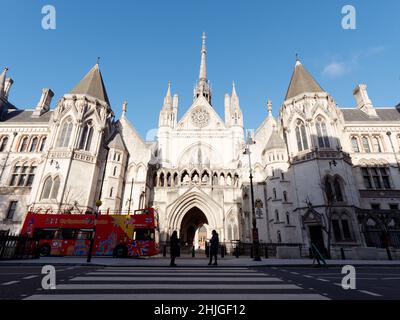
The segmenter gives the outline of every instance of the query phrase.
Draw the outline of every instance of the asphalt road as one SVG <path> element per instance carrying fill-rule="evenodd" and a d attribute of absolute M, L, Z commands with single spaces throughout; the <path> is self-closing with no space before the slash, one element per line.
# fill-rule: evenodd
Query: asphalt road
<path fill-rule="evenodd" d="M 260 267 L 256 268 L 234 267 L 180 267 L 176 268 L 162 267 L 128 267 L 60 266 L 56 267 L 56 290 L 44 290 L 41 285 L 42 280 L 41 267 L 35 266 L 0 266 L 0 299 L 57 300 L 84 300 L 88 299 L 105 300 L 120 300 L 124 299 L 147 300 L 206 300 L 210 299 L 221 300 L 325 300 L 329 299 L 350 300 L 385 300 L 400 299 L 400 267 L 356 267 L 356 289 L 346 290 L 342 288 L 341 283 L 344 276 L 339 267 L 320 268 L 306 267 Z"/>

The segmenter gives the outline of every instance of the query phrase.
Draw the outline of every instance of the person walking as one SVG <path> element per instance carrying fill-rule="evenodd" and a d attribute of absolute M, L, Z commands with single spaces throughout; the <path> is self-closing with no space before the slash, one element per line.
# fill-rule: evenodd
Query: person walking
<path fill-rule="evenodd" d="M 171 236 L 170 241 L 170 251 L 171 259 L 170 266 L 172 267 L 176 267 L 175 261 L 176 257 L 179 257 L 180 255 L 180 249 L 179 240 L 177 235 L 177 231 L 174 231 Z"/>
<path fill-rule="evenodd" d="M 214 230 L 212 232 L 212 236 L 210 240 L 210 250 L 209 254 L 210 256 L 210 260 L 208 265 L 211 265 L 212 263 L 213 257 L 215 257 L 215 261 L 213 265 L 217 265 L 217 257 L 218 253 L 219 241 L 218 233 Z"/>

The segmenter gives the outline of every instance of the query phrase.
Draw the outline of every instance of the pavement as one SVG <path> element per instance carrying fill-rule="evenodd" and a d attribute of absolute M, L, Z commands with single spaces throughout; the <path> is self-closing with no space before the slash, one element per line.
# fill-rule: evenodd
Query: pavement
<path fill-rule="evenodd" d="M 38 265 L 69 266 L 104 266 L 127 267 L 164 267 L 169 265 L 169 257 L 148 257 L 120 259 L 109 257 L 93 257 L 90 263 L 87 263 L 86 257 L 42 257 L 39 259 L 17 260 L 8 260 L 0 261 L 0 266 L 33 266 Z M 238 258 L 230 256 L 226 256 L 223 258 L 219 258 L 219 265 L 223 267 L 259 267 L 282 266 L 294 267 L 299 266 L 313 266 L 313 259 L 277 259 L 271 258 L 267 259 L 263 258 L 261 262 L 255 261 L 249 257 L 242 257 Z M 345 265 L 362 266 L 385 266 L 400 267 L 400 260 L 327 260 L 327 266 L 341 266 Z M 199 257 L 193 258 L 190 256 L 185 256 L 177 259 L 177 265 L 184 267 L 200 267 L 207 266 L 208 261 L 206 257 Z"/>
<path fill-rule="evenodd" d="M 316 268 L 309 266 L 292 266 L 284 267 L 270 266 L 246 267 L 240 266 L 230 267 L 223 264 L 216 266 L 206 266 L 202 265 L 184 266 L 183 261 L 175 268 L 166 266 L 158 267 L 139 266 L 133 267 L 115 266 L 75 265 L 55 266 L 55 288 L 50 290 L 43 287 L 41 283 L 46 281 L 47 274 L 43 274 L 41 265 L 19 266 L 11 266 L 2 262 L 0 266 L 0 300 L 73 300 L 77 301 L 90 300 L 129 300 L 133 301 L 144 300 L 156 302 L 165 301 L 175 301 L 180 305 L 184 300 L 205 301 L 238 301 L 243 302 L 247 300 L 382 300 L 400 300 L 400 268 L 391 266 L 355 266 L 354 288 L 347 289 L 342 286 L 345 277 L 340 266 L 329 266 L 329 268 Z"/>

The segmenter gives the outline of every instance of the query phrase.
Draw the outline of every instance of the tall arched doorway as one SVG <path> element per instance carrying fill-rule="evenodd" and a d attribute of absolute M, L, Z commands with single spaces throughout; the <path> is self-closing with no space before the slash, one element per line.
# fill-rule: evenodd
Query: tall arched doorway
<path fill-rule="evenodd" d="M 204 224 L 208 224 L 207 218 L 203 212 L 199 209 L 197 207 L 193 207 L 187 212 L 182 220 L 180 230 L 180 237 L 182 241 L 190 246 L 194 244 L 195 235 L 197 230 L 201 228 Z"/>

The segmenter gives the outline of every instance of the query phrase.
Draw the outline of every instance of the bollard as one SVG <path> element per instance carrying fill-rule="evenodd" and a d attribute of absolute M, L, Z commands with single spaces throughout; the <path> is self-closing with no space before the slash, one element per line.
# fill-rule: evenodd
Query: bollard
<path fill-rule="evenodd" d="M 221 258 L 224 258 L 225 254 L 225 249 L 223 244 L 221 247 Z"/>
<path fill-rule="evenodd" d="M 389 247 L 386 247 L 387 254 L 388 258 L 388 260 L 393 260 L 392 257 Z"/>
<path fill-rule="evenodd" d="M 250 258 L 253 258 L 254 257 L 253 246 L 251 246 L 250 254 Z"/>
<path fill-rule="evenodd" d="M 194 259 L 195 255 L 195 248 L 193 245 L 192 250 L 192 256 Z"/>
<path fill-rule="evenodd" d="M 345 253 L 343 248 L 340 249 L 341 253 L 341 259 L 343 260 L 347 259 L 345 257 Z"/>
<path fill-rule="evenodd" d="M 265 246 L 265 258 L 268 259 L 268 248 L 269 247 Z"/>
<path fill-rule="evenodd" d="M 209 246 L 207 242 L 205 245 L 205 249 L 206 257 L 209 258 Z"/>
<path fill-rule="evenodd" d="M 163 247 L 163 257 L 166 257 L 167 249 L 165 244 Z"/>
<path fill-rule="evenodd" d="M 239 258 L 239 246 L 237 245 L 235 249 L 235 254 L 236 258 Z"/>
<path fill-rule="evenodd" d="M 309 248 L 309 258 L 312 259 L 313 259 L 314 256 L 311 248 Z"/>

